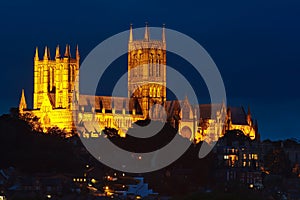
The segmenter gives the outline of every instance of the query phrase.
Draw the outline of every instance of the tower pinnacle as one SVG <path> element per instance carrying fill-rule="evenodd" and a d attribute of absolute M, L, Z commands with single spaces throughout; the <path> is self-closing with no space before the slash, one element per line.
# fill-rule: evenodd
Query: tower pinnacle
<path fill-rule="evenodd" d="M 70 44 L 69 46 L 67 43 L 65 52 L 64 57 L 71 57 L 70 48 Z"/>
<path fill-rule="evenodd" d="M 56 53 L 55 58 L 60 58 L 60 52 L 59 45 L 57 45 L 56 49 Z"/>
<path fill-rule="evenodd" d="M 163 24 L 162 31 L 162 42 L 165 43 L 166 42 L 165 29 L 165 24 Z"/>
<path fill-rule="evenodd" d="M 46 45 L 43 59 L 46 60 L 50 59 L 49 58 L 49 55 L 48 48 Z"/>
<path fill-rule="evenodd" d="M 37 61 L 39 60 L 38 47 L 36 47 L 35 53 L 34 60 Z"/>
<path fill-rule="evenodd" d="M 77 60 L 80 59 L 79 48 L 77 43 L 76 50 L 76 58 Z"/>
<path fill-rule="evenodd" d="M 133 35 L 132 24 L 130 24 L 130 29 L 129 42 L 132 42 L 133 40 Z"/>
<path fill-rule="evenodd" d="M 150 39 L 149 30 L 148 26 L 148 22 L 146 22 L 145 31 L 144 39 L 145 41 L 149 41 Z"/>
<path fill-rule="evenodd" d="M 247 115 L 251 116 L 250 106 L 248 104 L 248 108 Z"/>
<path fill-rule="evenodd" d="M 20 101 L 19 105 L 19 109 L 21 112 L 25 109 L 27 109 L 26 99 L 25 98 L 24 89 L 22 89 L 22 92 Z"/>

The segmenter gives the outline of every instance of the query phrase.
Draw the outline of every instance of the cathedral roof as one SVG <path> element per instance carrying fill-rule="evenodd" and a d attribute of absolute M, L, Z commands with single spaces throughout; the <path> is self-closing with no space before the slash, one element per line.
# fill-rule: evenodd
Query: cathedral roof
<path fill-rule="evenodd" d="M 221 110 L 222 106 L 222 104 L 199 104 L 200 116 L 203 119 L 215 119 L 216 117 L 216 112 L 212 112 L 212 110 L 219 111 Z"/>
<path fill-rule="evenodd" d="M 133 107 L 134 109 L 133 103 L 134 105 L 133 99 L 132 99 L 125 97 L 120 97 L 102 96 L 84 95 L 80 95 L 80 99 L 79 102 L 80 106 L 84 106 L 87 110 L 91 109 L 91 103 L 94 99 L 94 107 L 96 111 L 99 110 L 101 110 L 103 108 L 106 110 L 112 110 L 114 107 L 116 111 L 122 111 L 124 108 L 126 112 L 127 112 L 131 111 Z M 141 111 L 139 104 L 136 112 L 139 113 L 138 111 Z"/>
<path fill-rule="evenodd" d="M 247 115 L 243 107 L 230 107 L 229 109 L 231 114 L 231 118 L 232 124 L 242 125 L 246 125 L 248 124 L 246 119 Z"/>

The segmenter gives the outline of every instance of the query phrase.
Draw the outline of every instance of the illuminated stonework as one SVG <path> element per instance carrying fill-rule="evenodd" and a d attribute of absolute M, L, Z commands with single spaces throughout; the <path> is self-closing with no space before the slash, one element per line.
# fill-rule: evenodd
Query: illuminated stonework
<path fill-rule="evenodd" d="M 27 110 L 39 118 L 43 129 L 46 130 L 51 127 L 56 126 L 69 132 L 74 128 L 72 113 L 72 103 L 73 94 L 75 94 L 75 98 L 79 99 L 79 87 L 78 83 L 79 69 L 79 64 L 80 56 L 77 46 L 75 59 L 71 57 L 70 46 L 66 44 L 66 48 L 64 56 L 60 55 L 59 45 L 56 49 L 55 58 L 51 60 L 49 47 L 45 47 L 43 59 L 39 58 L 38 48 L 36 48 L 34 59 L 34 82 L 33 105 L 33 110 Z M 20 104 L 20 113 L 24 112 L 28 107 L 24 105 L 25 99 L 22 93 L 22 98 Z"/>
<path fill-rule="evenodd" d="M 133 38 L 132 25 L 130 28 L 130 34 L 128 48 L 128 96 L 138 100 L 141 106 L 143 115 L 146 117 L 149 115 L 149 109 L 155 104 L 163 104 L 166 100 L 166 43 L 164 29 L 162 35 L 162 40 L 150 40 L 150 33 L 146 24 L 144 39 L 142 40 L 134 40 Z"/>
<path fill-rule="evenodd" d="M 56 48 L 55 56 L 52 61 L 49 48 L 45 48 L 43 59 L 39 58 L 37 47 L 34 59 L 34 81 L 33 108 L 28 110 L 23 90 L 19 106 L 20 114 L 28 112 L 38 117 L 44 131 L 51 127 L 56 126 L 69 132 L 73 131 L 78 132 L 85 137 L 99 137 L 102 131 L 97 124 L 101 127 L 116 128 L 121 136 L 125 137 L 126 130 L 131 127 L 133 123 L 139 120 L 143 120 L 150 117 L 153 120 L 162 120 L 160 109 L 165 109 L 166 113 L 167 122 L 177 129 L 181 135 L 195 142 L 203 141 L 204 140 L 209 143 L 215 141 L 224 134 L 226 130 L 240 129 L 254 140 L 257 135 L 257 126 L 252 122 L 250 109 L 246 115 L 243 108 L 230 108 L 227 110 L 225 104 L 213 104 L 191 105 L 187 97 L 183 100 L 166 101 L 166 96 L 166 44 L 165 29 L 163 28 L 161 40 L 151 40 L 148 26 L 146 25 L 144 38 L 140 40 L 134 40 L 132 26 L 130 28 L 130 33 L 128 45 L 128 97 L 122 97 L 96 96 L 79 94 L 79 64 L 80 58 L 78 47 L 76 49 L 75 58 L 71 56 L 70 46 L 66 45 L 64 56 L 60 55 L 59 47 Z M 92 107 L 89 103 L 93 98 L 96 104 Z M 150 110 L 154 104 L 162 106 Z M 225 124 L 220 119 L 226 117 Z M 211 113 L 214 106 L 216 113 Z M 73 108 L 72 99 L 76 103 Z M 76 130 L 75 125 L 78 125 Z"/>

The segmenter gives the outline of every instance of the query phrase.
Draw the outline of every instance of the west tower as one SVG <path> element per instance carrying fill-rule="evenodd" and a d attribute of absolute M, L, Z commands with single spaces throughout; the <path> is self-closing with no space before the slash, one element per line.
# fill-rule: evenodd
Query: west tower
<path fill-rule="evenodd" d="M 144 117 L 148 118 L 149 114 L 149 109 L 155 104 L 163 104 L 166 100 L 166 46 L 165 29 L 163 25 L 162 32 L 162 36 L 161 40 L 154 40 L 150 39 L 150 34 L 148 25 L 146 23 L 144 38 L 140 40 L 134 40 L 132 26 L 131 24 L 130 29 L 130 33 L 128 45 L 128 97 L 133 99 L 135 103 L 139 103 L 143 113 Z"/>
<path fill-rule="evenodd" d="M 38 47 L 36 50 L 34 60 L 34 86 L 33 105 L 33 109 L 41 109 L 42 104 L 48 97 L 53 107 L 54 108 L 59 108 L 72 109 L 72 101 L 73 93 L 75 93 L 75 98 L 79 99 L 79 81 L 78 83 L 79 75 L 79 63 L 80 57 L 78 47 L 76 49 L 76 57 L 74 58 L 71 57 L 70 46 L 66 45 L 64 56 L 61 56 L 60 53 L 59 46 L 57 46 L 54 60 L 50 59 L 50 51 L 48 47 L 45 48 L 43 59 L 39 59 Z"/>

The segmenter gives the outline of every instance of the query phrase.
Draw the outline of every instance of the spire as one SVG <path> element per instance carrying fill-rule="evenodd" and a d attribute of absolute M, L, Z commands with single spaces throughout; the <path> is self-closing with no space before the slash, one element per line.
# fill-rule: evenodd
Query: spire
<path fill-rule="evenodd" d="M 248 106 L 247 117 L 246 116 L 248 124 L 251 126 L 253 125 L 253 120 L 252 122 L 251 115 L 250 106 Z"/>
<path fill-rule="evenodd" d="M 49 55 L 48 48 L 46 45 L 43 59 L 46 60 L 50 59 L 49 58 Z"/>
<path fill-rule="evenodd" d="M 130 29 L 129 42 L 132 42 L 133 40 L 133 35 L 132 24 L 130 24 Z"/>
<path fill-rule="evenodd" d="M 162 42 L 166 43 L 164 42 L 166 42 L 165 29 L 165 24 L 163 24 L 162 31 Z"/>
<path fill-rule="evenodd" d="M 38 47 L 36 47 L 34 60 L 38 61 L 39 60 Z"/>
<path fill-rule="evenodd" d="M 25 98 L 24 89 L 22 89 L 21 100 L 20 98 L 19 109 L 21 111 L 23 111 L 23 109 L 27 109 L 26 99 Z"/>
<path fill-rule="evenodd" d="M 255 121 L 254 127 L 255 135 L 255 140 L 260 141 L 260 136 L 258 128 L 258 123 L 256 118 Z"/>
<path fill-rule="evenodd" d="M 48 52 L 48 58 L 51 59 L 50 52 L 50 48 L 46 49 L 48 50 L 47 54 Z"/>
<path fill-rule="evenodd" d="M 60 52 L 59 45 L 57 45 L 56 49 L 56 53 L 55 58 L 60 58 Z"/>
<path fill-rule="evenodd" d="M 70 44 L 69 46 L 67 43 L 65 52 L 64 57 L 71 57 L 70 48 Z"/>
<path fill-rule="evenodd" d="M 248 104 L 248 110 L 247 115 L 250 116 L 251 116 L 250 106 Z"/>
<path fill-rule="evenodd" d="M 76 50 L 76 59 L 79 60 L 80 59 L 79 48 L 77 43 Z"/>
<path fill-rule="evenodd" d="M 148 22 L 146 22 L 145 31 L 144 39 L 145 41 L 149 41 L 150 39 L 149 30 L 148 26 Z"/>
<path fill-rule="evenodd" d="M 186 94 L 184 100 L 186 102 L 188 102 L 188 96 Z"/>
<path fill-rule="evenodd" d="M 256 118 L 255 120 L 255 130 L 257 134 L 258 132 L 258 122 Z"/>

